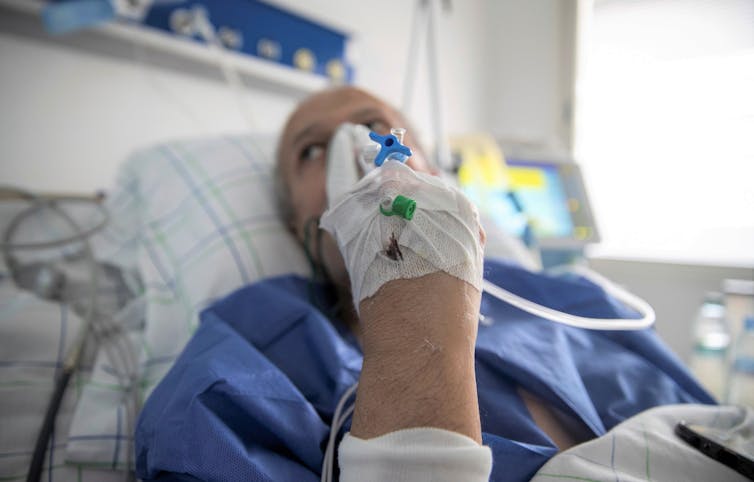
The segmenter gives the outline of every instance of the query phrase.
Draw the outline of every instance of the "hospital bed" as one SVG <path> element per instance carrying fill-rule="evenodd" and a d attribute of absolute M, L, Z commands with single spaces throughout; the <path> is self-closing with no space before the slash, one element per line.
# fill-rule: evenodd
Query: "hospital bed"
<path fill-rule="evenodd" d="M 135 413 L 169 369 L 198 326 L 198 313 L 213 302 L 238 288 L 264 278 L 290 273 L 308 276 L 309 268 L 305 256 L 278 216 L 272 180 L 275 135 L 257 134 L 165 143 L 136 152 L 124 162 L 104 205 L 110 222 L 91 237 L 92 252 L 102 267 L 101 314 L 119 327 L 115 339 L 88 345 L 81 365 L 63 399 L 45 459 L 44 474 L 45 480 L 126 480 L 133 465 L 132 438 Z M 0 287 L 0 480 L 24 480 L 34 445 L 61 361 L 86 325 L 72 305 L 33 294 L 40 271 L 21 290 L 12 277 L 9 266 L 2 265 Z M 23 266 L 53 266 L 71 279 L 87 279 L 76 249 L 70 248 L 27 254 Z M 521 257 L 514 242 L 488 229 L 488 256 Z M 30 222 L 23 235 L 36 240 L 51 236 L 50 221 Z M 134 361 L 131 378 L 117 376 L 124 367 L 122 350 L 130 351 Z M 0 221 L 5 227 L 14 214 L 6 209 L 0 212 Z M 81 214 L 81 223 L 94 222 L 95 217 Z M 108 345 L 121 345 L 120 349 L 106 349 Z"/>

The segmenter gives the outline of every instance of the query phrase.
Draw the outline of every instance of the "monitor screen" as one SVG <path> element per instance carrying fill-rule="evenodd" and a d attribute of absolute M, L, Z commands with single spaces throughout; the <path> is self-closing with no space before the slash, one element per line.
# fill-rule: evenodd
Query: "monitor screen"
<path fill-rule="evenodd" d="M 574 226 L 569 205 L 569 199 L 566 193 L 560 170 L 557 165 L 553 164 L 524 161 L 508 160 L 508 170 L 510 186 L 530 222 L 535 235 L 540 239 L 555 238 L 567 238 L 573 236 Z"/>

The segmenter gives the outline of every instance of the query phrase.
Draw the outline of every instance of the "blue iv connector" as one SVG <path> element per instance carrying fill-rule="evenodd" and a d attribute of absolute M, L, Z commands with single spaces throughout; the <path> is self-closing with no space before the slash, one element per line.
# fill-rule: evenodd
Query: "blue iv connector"
<path fill-rule="evenodd" d="M 370 132 L 369 137 L 374 141 L 380 144 L 381 148 L 374 160 L 375 165 L 379 167 L 388 159 L 393 159 L 404 163 L 412 154 L 410 148 L 400 143 L 394 134 L 388 134 L 382 137 L 374 132 Z"/>

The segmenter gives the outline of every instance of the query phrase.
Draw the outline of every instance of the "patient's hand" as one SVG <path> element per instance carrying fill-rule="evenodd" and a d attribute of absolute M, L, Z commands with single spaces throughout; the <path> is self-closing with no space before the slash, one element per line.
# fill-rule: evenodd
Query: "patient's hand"
<path fill-rule="evenodd" d="M 400 429 L 416 427 L 433 427 L 455 431 L 481 442 L 481 434 L 474 371 L 474 355 L 482 275 L 482 247 L 484 239 L 476 209 L 462 193 L 439 178 L 416 172 L 398 162 L 388 161 L 381 168 L 368 174 L 348 192 L 341 195 L 321 218 L 320 226 L 334 236 L 348 272 L 353 298 L 359 312 L 361 340 L 364 356 L 351 433 L 357 438 L 372 438 Z M 395 215 L 396 204 L 386 216 L 383 200 L 393 202 L 398 194 L 416 201 L 414 216 Z"/>

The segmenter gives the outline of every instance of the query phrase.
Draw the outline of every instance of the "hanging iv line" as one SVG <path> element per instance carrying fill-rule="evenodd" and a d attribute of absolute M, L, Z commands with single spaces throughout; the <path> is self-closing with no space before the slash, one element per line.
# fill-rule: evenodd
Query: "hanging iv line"
<path fill-rule="evenodd" d="M 451 10 L 451 0 L 416 0 L 408 49 L 403 87 L 402 111 L 408 115 L 413 98 L 418 63 L 420 37 L 424 36 L 426 41 L 426 52 L 428 83 L 427 88 L 431 113 L 431 124 L 435 145 L 435 154 L 434 159 L 435 165 L 442 169 L 449 169 L 451 164 L 451 155 L 447 140 L 445 136 L 441 98 L 441 92 L 439 65 L 439 50 L 438 19 L 443 10 L 447 12 Z"/>
<path fill-rule="evenodd" d="M 224 79 L 230 88 L 239 111 L 250 130 L 256 127 L 252 113 L 247 104 L 247 100 L 244 94 L 244 86 L 242 78 L 227 55 L 227 50 L 220 38 L 214 24 L 210 21 L 207 11 L 203 7 L 194 5 L 190 10 L 179 9 L 174 12 L 171 21 L 175 30 L 184 35 L 190 36 L 194 34 L 198 35 L 206 42 L 208 47 L 215 57 L 219 68 Z M 179 24 L 183 29 L 180 31 Z"/>

